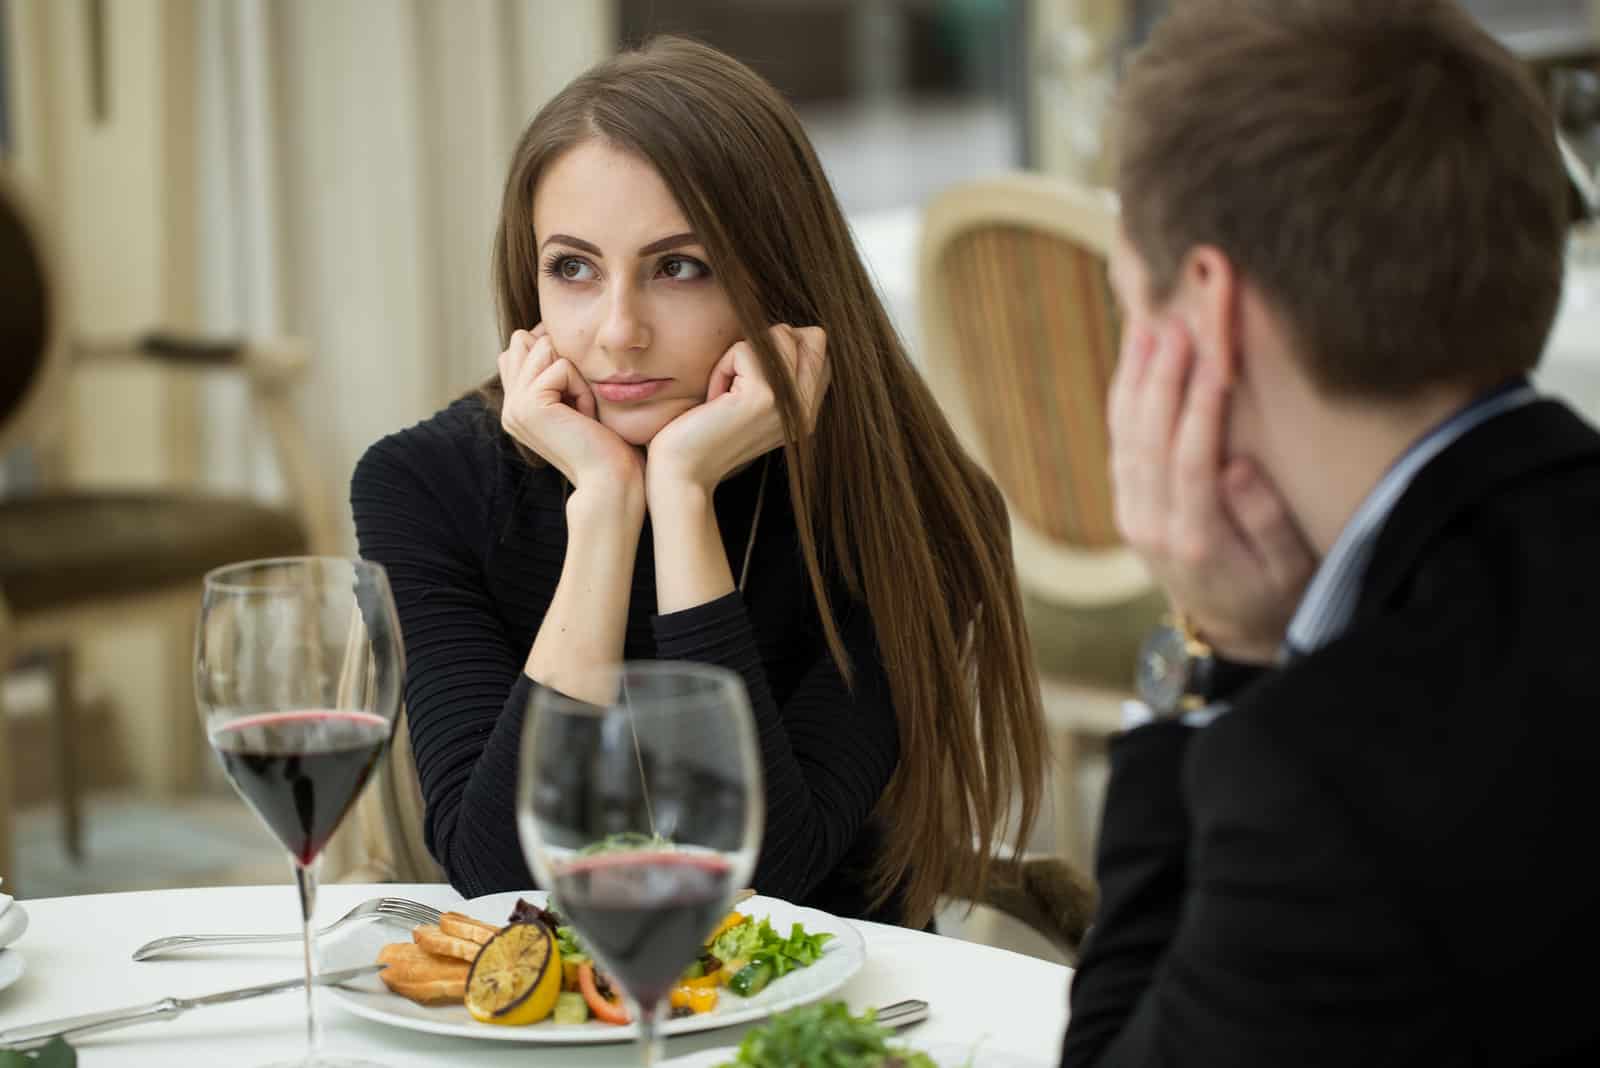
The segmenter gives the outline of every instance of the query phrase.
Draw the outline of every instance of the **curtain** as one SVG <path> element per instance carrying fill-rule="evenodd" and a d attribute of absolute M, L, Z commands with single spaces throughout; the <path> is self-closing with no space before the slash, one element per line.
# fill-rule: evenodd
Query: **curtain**
<path fill-rule="evenodd" d="M 197 113 L 201 321 L 208 330 L 300 335 L 309 342 L 313 365 L 300 404 L 347 542 L 354 548 L 345 503 L 349 474 L 367 444 L 425 416 L 492 373 L 499 348 L 489 276 L 490 247 L 509 153 L 521 129 L 548 96 L 613 48 L 611 5 L 550 0 L 199 0 Z M 206 477 L 222 485 L 248 481 L 271 493 L 277 484 L 247 429 L 244 398 L 215 386 L 205 405 Z"/>

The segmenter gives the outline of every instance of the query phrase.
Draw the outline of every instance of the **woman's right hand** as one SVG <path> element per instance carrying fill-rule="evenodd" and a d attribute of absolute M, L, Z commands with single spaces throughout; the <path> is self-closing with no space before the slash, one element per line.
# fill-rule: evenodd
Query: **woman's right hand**
<path fill-rule="evenodd" d="M 590 499 L 616 492 L 624 503 L 643 505 L 643 458 L 639 452 L 596 419 L 596 399 L 589 384 L 570 361 L 558 355 L 542 323 L 530 331 L 516 330 L 498 361 L 504 396 L 501 413 L 502 429 L 558 469 L 574 485 L 574 494 Z"/>

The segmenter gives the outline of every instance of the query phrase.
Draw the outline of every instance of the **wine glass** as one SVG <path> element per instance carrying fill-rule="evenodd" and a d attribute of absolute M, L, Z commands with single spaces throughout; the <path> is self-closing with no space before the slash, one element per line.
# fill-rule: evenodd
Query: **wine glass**
<path fill-rule="evenodd" d="M 396 612 L 385 571 L 375 563 L 337 558 L 306 557 L 251 561 L 218 568 L 206 576 L 195 650 L 196 696 L 208 739 L 235 788 L 290 853 L 301 902 L 306 978 L 307 1052 L 296 1068 L 357 1068 L 365 1062 L 322 1058 L 314 1002 L 316 959 L 312 922 L 321 852 L 370 777 L 392 733 L 400 703 L 404 658 Z"/>
<path fill-rule="evenodd" d="M 552 893 L 552 905 L 575 926 L 597 964 L 627 994 L 643 1061 L 648 1066 L 661 1057 L 659 1027 L 670 990 L 753 872 L 764 820 L 762 773 L 748 697 L 741 678 L 724 668 L 686 663 L 621 664 L 589 674 L 568 689 L 586 700 L 541 687 L 532 696 L 524 729 L 518 789 L 518 826 L 523 850 L 538 881 Z"/>

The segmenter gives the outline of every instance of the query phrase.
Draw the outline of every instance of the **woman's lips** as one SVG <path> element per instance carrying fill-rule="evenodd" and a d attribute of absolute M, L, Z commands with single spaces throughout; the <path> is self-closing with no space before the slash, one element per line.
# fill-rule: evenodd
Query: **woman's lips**
<path fill-rule="evenodd" d="M 614 380 L 593 383 L 592 388 L 599 397 L 609 402 L 616 403 L 638 402 L 649 399 L 658 393 L 670 383 L 671 379 L 653 379 Z"/>

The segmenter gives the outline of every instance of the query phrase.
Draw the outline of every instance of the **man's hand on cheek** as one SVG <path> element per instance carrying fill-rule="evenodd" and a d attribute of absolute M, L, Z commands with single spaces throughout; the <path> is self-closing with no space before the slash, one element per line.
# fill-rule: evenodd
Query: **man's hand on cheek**
<path fill-rule="evenodd" d="M 1211 644 L 1230 658 L 1261 662 L 1273 659 L 1317 561 L 1276 488 L 1251 460 L 1225 457 L 1229 387 L 1216 359 L 1196 359 L 1191 338 L 1180 322 L 1168 321 L 1155 330 L 1130 325 L 1110 394 L 1112 470 L 1117 521 L 1123 536 L 1148 565 L 1174 605 Z"/>

